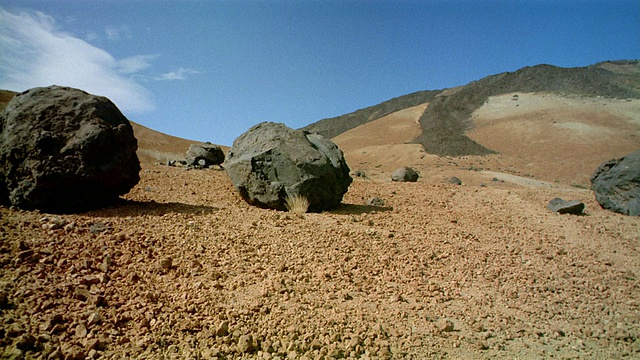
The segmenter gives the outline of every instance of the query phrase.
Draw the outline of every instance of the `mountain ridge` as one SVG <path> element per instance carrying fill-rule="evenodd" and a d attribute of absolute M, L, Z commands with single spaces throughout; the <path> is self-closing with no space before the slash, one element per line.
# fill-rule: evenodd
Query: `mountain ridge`
<path fill-rule="evenodd" d="M 305 131 L 316 132 L 326 137 L 333 138 L 356 127 L 378 119 L 389 114 L 423 103 L 430 102 L 419 121 L 423 132 L 412 142 L 421 145 L 429 154 L 449 156 L 484 155 L 496 152 L 470 139 L 465 133 L 473 127 L 469 116 L 492 96 L 516 92 L 546 92 L 594 97 L 623 98 L 640 98 L 640 64 L 638 60 L 616 60 L 601 62 L 586 66 L 566 68 L 547 64 L 542 64 L 524 67 L 515 71 L 490 75 L 461 86 L 439 90 L 425 90 L 394 98 L 378 104 L 336 117 L 324 119 L 300 128 Z"/>

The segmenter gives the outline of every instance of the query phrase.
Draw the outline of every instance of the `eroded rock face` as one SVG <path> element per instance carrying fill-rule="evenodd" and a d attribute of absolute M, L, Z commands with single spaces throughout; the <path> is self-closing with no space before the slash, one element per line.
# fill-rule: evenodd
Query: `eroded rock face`
<path fill-rule="evenodd" d="M 331 141 L 320 136 L 289 128 L 283 124 L 265 122 L 254 126 L 235 140 L 233 146 L 227 154 L 224 167 L 242 198 L 250 204 L 266 208 L 285 210 L 285 198 L 289 196 L 302 195 L 309 201 L 309 211 L 316 212 L 333 208 L 339 205 L 352 180 L 341 150 Z"/>
<path fill-rule="evenodd" d="M 52 86 L 28 90 L 15 96 L 0 115 L 0 174 L 4 180 L 0 185 L 0 201 L 25 209 L 38 209 L 48 212 L 76 212 L 106 205 L 116 200 L 118 196 L 126 193 L 139 182 L 140 165 L 136 154 L 137 142 L 129 121 L 109 99 L 89 94 L 81 90 L 65 87 Z"/>
<path fill-rule="evenodd" d="M 594 191 L 596 199 L 602 208 L 627 215 L 640 216 L 640 149 L 627 155 L 620 159 L 614 159 L 601 164 L 591 177 L 591 190 Z"/>

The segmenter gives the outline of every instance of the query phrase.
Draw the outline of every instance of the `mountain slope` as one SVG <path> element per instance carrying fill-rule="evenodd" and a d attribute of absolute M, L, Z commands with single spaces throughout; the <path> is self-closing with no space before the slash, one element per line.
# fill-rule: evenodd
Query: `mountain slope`
<path fill-rule="evenodd" d="M 620 157 L 640 147 L 640 100 L 638 96 L 640 67 L 636 61 L 600 63 L 587 68 L 564 69 L 546 65 L 523 69 L 518 72 L 495 75 L 468 85 L 441 91 L 428 103 L 423 104 L 421 114 L 416 107 L 400 110 L 351 129 L 332 139 L 343 151 L 351 169 L 364 171 L 371 180 L 385 180 L 396 167 L 413 166 L 425 176 L 446 181 L 452 176 L 460 177 L 468 183 L 487 183 L 496 177 L 503 180 L 523 184 L 544 184 L 540 182 L 589 187 L 590 176 L 600 163 L 613 158 Z M 426 146 L 415 140 L 417 131 L 419 140 L 434 139 Z M 430 131 L 424 131 L 424 123 L 430 121 Z M 433 152 L 446 155 L 465 155 L 454 157 L 433 155 Z M 397 133 L 404 123 L 406 134 Z M 439 151 L 424 151 L 439 146 Z M 512 91 L 522 88 L 529 91 Z"/>
<path fill-rule="evenodd" d="M 336 117 L 323 119 L 301 128 L 301 130 L 317 133 L 327 138 L 332 138 L 363 124 L 370 122 L 395 112 L 411 107 L 429 102 L 435 98 L 441 91 L 436 90 L 432 91 L 421 91 L 394 98 L 379 104 Z"/>
<path fill-rule="evenodd" d="M 488 148 L 477 143 L 464 134 L 473 127 L 470 117 L 471 113 L 485 103 L 490 96 L 519 92 L 548 92 L 561 94 L 594 97 L 598 96 L 610 98 L 640 98 L 640 66 L 638 61 L 621 61 L 595 64 L 591 66 L 578 68 L 564 68 L 548 65 L 540 65 L 523 68 L 515 72 L 510 72 L 489 76 L 466 85 L 451 95 L 438 97 L 432 101 L 420 120 L 424 132 L 415 141 L 423 146 L 428 153 L 440 155 L 460 156 L 469 155 L 483 155 L 493 152 Z M 625 71 L 617 71 L 620 67 Z"/>

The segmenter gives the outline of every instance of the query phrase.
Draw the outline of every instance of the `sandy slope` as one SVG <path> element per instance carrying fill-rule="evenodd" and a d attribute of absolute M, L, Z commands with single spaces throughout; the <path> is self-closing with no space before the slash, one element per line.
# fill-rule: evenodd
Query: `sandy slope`
<path fill-rule="evenodd" d="M 425 103 L 396 112 L 348 131 L 332 139 L 340 148 L 344 152 L 345 158 L 352 170 L 359 169 L 367 169 L 368 176 L 376 178 L 377 174 L 389 175 L 395 168 L 408 164 L 412 164 L 424 157 L 424 152 L 419 144 L 409 144 L 414 139 L 420 134 L 421 130 L 418 120 L 429 104 Z"/>

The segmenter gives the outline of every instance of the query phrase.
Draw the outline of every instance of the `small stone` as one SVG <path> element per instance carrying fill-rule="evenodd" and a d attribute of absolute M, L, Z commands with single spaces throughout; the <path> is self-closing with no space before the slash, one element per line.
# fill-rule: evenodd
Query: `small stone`
<path fill-rule="evenodd" d="M 85 301 L 91 297 L 90 293 L 86 286 L 82 285 L 80 285 L 74 289 L 74 297 L 78 300 Z"/>
<path fill-rule="evenodd" d="M 419 176 L 418 172 L 413 169 L 413 168 L 405 166 L 397 169 L 392 173 L 391 177 L 392 181 L 403 182 L 415 182 L 418 180 Z"/>
<path fill-rule="evenodd" d="M 65 331 L 65 327 L 61 324 L 56 324 L 51 328 L 50 333 L 50 334 L 54 335 L 58 333 L 64 332 Z"/>
<path fill-rule="evenodd" d="M 109 228 L 103 223 L 97 222 L 99 223 L 94 223 L 89 226 L 89 229 L 90 233 L 95 234 L 103 233 L 104 232 L 108 230 Z"/>
<path fill-rule="evenodd" d="M 242 335 L 238 340 L 238 351 L 242 353 L 250 353 L 254 351 L 255 350 L 255 346 L 254 341 L 252 335 L 248 334 L 250 335 Z"/>
<path fill-rule="evenodd" d="M 70 222 L 64 226 L 64 231 L 67 232 L 72 232 L 75 228 L 76 225 L 75 222 Z"/>
<path fill-rule="evenodd" d="M 90 326 L 95 325 L 101 323 L 102 319 L 101 315 L 98 313 L 92 313 L 88 318 L 88 325 Z"/>
<path fill-rule="evenodd" d="M 219 336 L 227 336 L 229 332 L 229 325 L 227 321 L 224 321 L 220 323 L 216 331 L 216 335 Z"/>
<path fill-rule="evenodd" d="M 462 185 L 462 183 L 461 179 L 458 178 L 454 176 L 450 179 L 449 183 L 456 185 Z"/>
<path fill-rule="evenodd" d="M 585 207 L 585 204 L 579 201 L 574 200 L 570 201 L 566 201 L 560 198 L 554 198 L 548 203 L 547 208 L 552 211 L 561 214 L 571 214 L 578 215 L 582 214 Z"/>
<path fill-rule="evenodd" d="M 162 259 L 159 264 L 161 269 L 164 270 L 169 270 L 171 269 L 173 265 L 173 261 L 171 257 L 167 257 L 163 259 Z"/>
<path fill-rule="evenodd" d="M 209 360 L 218 359 L 220 352 L 219 350 L 215 348 L 210 348 L 212 349 L 207 349 L 203 350 L 202 355 L 202 359 L 205 360 Z"/>
<path fill-rule="evenodd" d="M 76 337 L 81 338 L 85 338 L 87 335 L 88 331 L 85 325 L 84 324 L 80 324 L 76 327 L 75 332 Z"/>
<path fill-rule="evenodd" d="M 15 346 L 19 349 L 24 351 L 31 350 L 33 349 L 36 343 L 36 339 L 33 335 L 29 334 L 22 334 L 18 339 L 15 344 Z"/>
<path fill-rule="evenodd" d="M 90 340 L 87 342 L 87 347 L 88 349 L 102 351 L 106 349 L 106 345 L 107 343 L 105 339 L 99 338 L 95 338 Z"/>
<path fill-rule="evenodd" d="M 442 318 L 436 323 L 437 328 L 441 331 L 444 332 L 452 332 L 454 329 L 454 325 L 450 320 Z"/>
<path fill-rule="evenodd" d="M 365 204 L 369 206 L 384 206 L 385 204 L 385 200 L 378 196 L 374 196 L 366 200 Z"/>
<path fill-rule="evenodd" d="M 101 282 L 99 278 L 97 276 L 93 275 L 88 275 L 80 279 L 80 284 L 84 285 L 89 286 L 93 285 L 98 284 Z"/>

